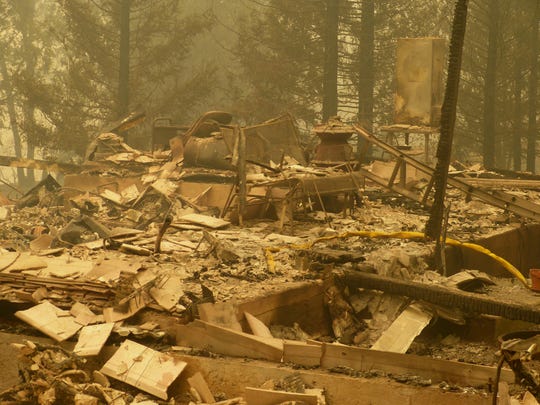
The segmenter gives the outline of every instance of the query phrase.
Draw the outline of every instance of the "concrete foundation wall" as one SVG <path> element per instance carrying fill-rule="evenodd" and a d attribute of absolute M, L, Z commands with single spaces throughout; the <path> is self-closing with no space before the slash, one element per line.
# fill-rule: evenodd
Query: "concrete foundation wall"
<path fill-rule="evenodd" d="M 522 226 L 513 230 L 489 237 L 476 240 L 474 242 L 490 250 L 495 254 L 504 258 L 517 268 L 527 277 L 530 268 L 540 268 L 540 224 L 531 224 Z M 483 271 L 491 275 L 498 276 L 510 276 L 508 272 L 499 264 L 489 257 L 485 255 L 463 247 L 447 247 L 447 266 L 449 275 L 453 274 L 463 269 L 475 269 Z"/>

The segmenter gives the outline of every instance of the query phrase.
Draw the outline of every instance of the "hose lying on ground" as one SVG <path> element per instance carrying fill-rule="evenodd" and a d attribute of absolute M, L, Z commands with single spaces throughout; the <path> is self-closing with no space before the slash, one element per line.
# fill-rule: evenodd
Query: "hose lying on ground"
<path fill-rule="evenodd" d="M 349 231 L 344 233 L 317 238 L 304 244 L 290 244 L 279 246 L 265 248 L 265 254 L 269 270 L 275 273 L 275 264 L 273 254 L 287 248 L 297 250 L 311 249 L 317 243 L 324 241 L 354 237 L 380 238 L 389 239 L 393 238 L 419 240 L 428 241 L 424 233 L 418 232 L 407 232 L 403 231 L 399 232 L 363 231 Z M 477 244 L 459 241 L 451 238 L 446 238 L 446 244 L 452 246 L 464 247 L 481 253 L 490 257 L 500 264 L 506 270 L 520 281 L 525 287 L 530 288 L 523 274 L 514 266 L 502 257 L 496 255 L 486 248 Z"/>

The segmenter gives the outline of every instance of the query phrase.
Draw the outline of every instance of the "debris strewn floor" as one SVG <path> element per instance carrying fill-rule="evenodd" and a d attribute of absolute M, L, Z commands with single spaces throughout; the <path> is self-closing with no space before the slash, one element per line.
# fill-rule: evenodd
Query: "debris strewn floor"
<path fill-rule="evenodd" d="M 389 383 L 416 387 L 410 398 L 421 398 L 423 387 L 434 398 L 440 393 L 455 392 L 489 404 L 493 391 L 519 402 L 528 390 L 535 397 L 540 391 L 534 374 L 536 349 L 533 333 L 497 342 L 497 336 L 524 329 L 535 332 L 540 297 L 527 286 L 528 281 L 512 273 L 540 264 L 540 259 L 523 235 L 540 233 L 534 221 L 497 207 L 497 200 L 466 199 L 456 187 L 449 190 L 451 213 L 447 226 L 448 237 L 485 246 L 478 251 L 457 242 L 446 248 L 446 276 L 433 270 L 434 243 L 421 238 L 428 212 L 407 192 L 395 194 L 394 182 L 402 181 L 408 191 L 429 194 L 429 180 L 422 171 L 397 179 L 397 170 L 378 160 L 370 171 L 389 182 L 385 188 L 353 168 L 357 164 L 340 152 L 325 162 L 325 148 L 318 151 L 316 165 L 306 165 L 290 115 L 249 128 L 236 127 L 225 113 L 215 112 L 201 118 L 179 139 L 171 138 L 171 149 L 143 152 L 132 149 L 117 134 L 101 134 L 90 147 L 82 173 L 66 176 L 62 185 L 50 175 L 21 198 L 1 206 L 0 299 L 12 309 L 5 314 L 4 331 L 44 334 L 63 346 L 21 340 L 15 345 L 20 353 L 21 383 L 0 393 L 2 402 L 106 404 L 138 403 L 225 404 L 335 403 L 334 387 L 310 383 L 293 370 L 316 370 L 329 378 L 374 378 Z M 229 357 L 264 360 L 273 366 L 291 367 L 284 379 L 249 383 L 230 392 L 216 391 L 216 369 L 210 375 L 196 368 L 197 355 L 225 361 Z M 533 185 L 513 190 L 494 173 L 460 167 L 453 175 L 471 179 L 491 175 L 489 187 L 499 185 L 521 201 L 535 201 L 538 195 Z M 370 274 L 383 287 L 386 280 L 401 280 L 402 293 L 350 284 L 347 274 Z M 319 130 L 326 134 L 355 132 L 336 123 Z M 527 347 L 510 345 L 509 340 L 533 339 Z M 243 153 L 239 145 L 241 132 L 246 138 Z M 527 213 L 535 212 L 537 206 L 530 202 Z M 514 372 L 521 382 L 514 385 Z"/>

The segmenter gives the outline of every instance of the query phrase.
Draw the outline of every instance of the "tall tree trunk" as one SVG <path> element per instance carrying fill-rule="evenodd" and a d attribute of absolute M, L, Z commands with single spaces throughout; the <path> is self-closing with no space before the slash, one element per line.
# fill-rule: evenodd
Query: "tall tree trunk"
<path fill-rule="evenodd" d="M 444 203 L 447 185 L 448 171 L 450 163 L 455 122 L 460 79 L 463 46 L 466 29 L 468 6 L 468 0 L 457 0 L 455 7 L 450 46 L 448 72 L 444 99 L 441 111 L 441 129 L 437 152 L 437 161 L 434 173 L 434 184 L 435 190 L 434 201 L 426 227 L 425 232 L 426 236 L 439 242 L 441 235 L 442 224 L 444 213 Z M 440 269 L 440 251 L 436 251 L 436 259 Z M 440 250 L 440 243 L 436 245 Z"/>
<path fill-rule="evenodd" d="M 35 0 L 23 2 L 22 9 L 19 8 L 21 25 L 22 41 L 24 53 L 25 69 L 25 74 L 28 77 L 33 77 L 35 73 L 36 58 L 36 54 L 33 43 L 34 33 L 34 23 L 36 4 Z M 22 106 L 24 123 L 23 128 L 25 132 L 26 144 L 26 155 L 28 159 L 35 159 L 35 147 L 37 135 L 34 115 L 35 107 L 32 97 L 28 97 Z M 29 188 L 33 186 L 35 182 L 35 174 L 34 169 L 27 169 L 26 177 L 24 179 L 24 186 Z"/>
<path fill-rule="evenodd" d="M 528 116 L 527 147 L 527 170 L 535 174 L 536 147 L 537 131 L 537 107 L 538 85 L 538 70 L 539 66 L 538 62 L 539 46 L 539 40 L 538 36 L 539 32 L 540 12 L 540 3 L 537 2 L 533 19 L 533 23 L 531 31 L 530 54 L 530 66 L 529 89 L 529 100 L 528 104 L 529 108 Z"/>
<path fill-rule="evenodd" d="M 21 137 L 19 129 L 16 111 L 14 95 L 11 79 L 8 72 L 5 57 L 3 52 L 0 52 L 0 71 L 2 78 L 3 87 L 5 94 L 6 102 L 11 130 L 12 131 L 15 153 L 16 158 L 22 158 L 22 150 Z M 25 177 L 23 168 L 17 168 L 17 177 L 19 185 L 22 186 Z"/>
<path fill-rule="evenodd" d="M 120 52 L 119 75 L 118 102 L 118 116 L 120 117 L 126 115 L 129 110 L 129 81 L 130 59 L 130 12 L 131 0 L 121 0 L 120 11 Z"/>
<path fill-rule="evenodd" d="M 358 57 L 360 62 L 359 71 L 358 119 L 359 123 L 371 133 L 373 128 L 373 113 L 374 73 L 374 34 L 375 28 L 374 5 L 374 0 L 362 0 L 361 16 L 360 39 L 359 53 Z"/>
<path fill-rule="evenodd" d="M 499 0 L 490 0 L 488 13 L 489 15 L 489 34 L 488 39 L 487 62 L 485 75 L 484 92 L 483 137 L 483 160 L 485 168 L 493 168 L 495 165 L 496 125 L 496 116 L 495 112 L 496 102 L 496 88 L 497 84 L 496 80 L 497 64 L 499 15 L 500 13 Z"/>
<path fill-rule="evenodd" d="M 337 83 L 338 69 L 338 37 L 339 15 L 339 0 L 326 0 L 325 46 L 324 72 L 323 83 L 323 109 L 322 114 L 324 122 L 332 116 L 337 115 L 338 99 Z"/>
<path fill-rule="evenodd" d="M 522 120 L 522 107 L 521 109 L 522 99 L 521 95 L 522 87 L 522 77 L 521 64 L 519 60 L 516 60 L 514 67 L 514 92 L 513 129 L 513 140 L 512 144 L 513 166 L 514 171 L 522 171 L 521 150 Z"/>

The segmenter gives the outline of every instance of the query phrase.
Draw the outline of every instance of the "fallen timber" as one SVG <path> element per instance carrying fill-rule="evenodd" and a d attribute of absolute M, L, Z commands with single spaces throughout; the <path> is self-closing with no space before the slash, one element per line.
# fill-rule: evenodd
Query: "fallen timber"
<path fill-rule="evenodd" d="M 362 161 L 363 157 L 367 151 L 370 144 L 377 146 L 396 158 L 396 163 L 394 167 L 393 172 L 389 180 L 380 177 L 363 168 L 359 169 L 360 174 L 373 181 L 395 192 L 429 207 L 431 203 L 430 195 L 434 184 L 434 169 L 404 153 L 400 150 L 382 141 L 362 128 L 355 125 L 354 127 L 358 134 L 366 141 L 359 160 Z M 502 192 L 489 192 L 478 188 L 466 182 L 453 177 L 448 177 L 448 185 L 457 188 L 469 196 L 475 197 L 484 202 L 522 217 L 534 220 L 540 219 L 540 205 L 531 202 L 513 195 Z M 426 190 L 421 194 L 412 191 L 405 188 L 404 182 L 407 164 L 415 168 L 426 175 L 429 180 Z M 404 180 L 398 184 L 394 184 L 398 172 L 400 172 L 400 178 Z"/>
<path fill-rule="evenodd" d="M 358 288 L 383 291 L 391 294 L 404 296 L 449 308 L 458 308 L 467 313 L 473 313 L 500 316 L 512 320 L 519 320 L 534 323 L 540 323 L 540 308 L 532 306 L 503 302 L 501 300 L 459 290 L 433 285 L 429 285 L 366 273 L 360 272 L 347 271 L 342 273 L 336 273 L 334 276 L 337 282 L 350 288 Z"/>
<path fill-rule="evenodd" d="M 14 300 L 21 302 L 28 302 L 33 292 L 40 288 L 46 288 L 48 291 L 48 299 L 63 308 L 69 308 L 76 301 L 86 302 L 90 303 L 97 302 L 104 304 L 113 300 L 115 296 L 114 292 L 106 283 L 87 280 L 83 281 L 73 280 L 67 280 L 50 277 L 39 277 L 27 275 L 15 274 L 9 274 L 0 273 L 0 283 L 4 289 L 0 293 L 0 300 L 4 299 L 13 300 L 4 296 L 12 291 L 21 293 L 26 292 L 28 297 L 21 296 L 19 300 Z"/>

